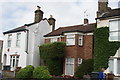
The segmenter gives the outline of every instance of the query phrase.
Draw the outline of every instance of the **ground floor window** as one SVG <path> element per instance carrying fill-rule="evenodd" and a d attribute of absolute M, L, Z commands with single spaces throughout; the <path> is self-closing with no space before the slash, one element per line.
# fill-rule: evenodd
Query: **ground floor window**
<path fill-rule="evenodd" d="M 120 74 L 120 59 L 117 59 L 117 74 Z"/>
<path fill-rule="evenodd" d="M 82 63 L 82 58 L 78 58 L 78 65 L 79 67 Z"/>
<path fill-rule="evenodd" d="M 65 63 L 65 75 L 74 75 L 74 58 L 66 58 Z"/>
<path fill-rule="evenodd" d="M 110 59 L 109 62 L 109 72 L 112 73 L 114 72 L 114 59 Z"/>
<path fill-rule="evenodd" d="M 19 55 L 11 55 L 10 58 L 10 65 L 13 69 L 14 68 L 18 66 L 19 59 Z"/>

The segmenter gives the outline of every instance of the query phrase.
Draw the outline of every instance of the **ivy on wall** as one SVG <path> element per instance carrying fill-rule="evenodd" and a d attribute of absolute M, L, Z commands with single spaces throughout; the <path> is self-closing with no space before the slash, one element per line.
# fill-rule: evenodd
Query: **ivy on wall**
<path fill-rule="evenodd" d="M 110 56 L 114 56 L 116 52 L 120 46 L 120 42 L 109 42 L 109 28 L 107 27 L 101 27 L 103 28 L 99 28 L 95 29 L 94 36 L 94 71 L 100 71 L 102 67 L 106 67 L 107 68 L 108 67 L 108 63 Z"/>
<path fill-rule="evenodd" d="M 49 43 L 41 45 L 39 49 L 40 49 L 40 57 L 45 61 L 50 73 L 52 74 L 50 75 L 61 75 L 63 72 L 63 65 L 64 53 L 66 45 L 64 42 L 56 42 L 52 43 Z"/>

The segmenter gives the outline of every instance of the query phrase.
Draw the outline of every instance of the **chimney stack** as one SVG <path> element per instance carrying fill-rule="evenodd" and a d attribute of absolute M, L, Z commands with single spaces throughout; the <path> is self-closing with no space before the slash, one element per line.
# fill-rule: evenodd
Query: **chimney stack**
<path fill-rule="evenodd" d="M 51 14 L 50 17 L 48 20 L 49 24 L 52 25 L 52 31 L 56 30 L 55 29 L 55 21 L 56 21 Z"/>
<path fill-rule="evenodd" d="M 35 12 L 35 18 L 34 22 L 38 23 L 39 22 L 43 19 L 43 15 L 44 13 L 41 9 L 40 11 L 41 7 L 37 6 L 37 10 Z"/>
<path fill-rule="evenodd" d="M 88 24 L 89 22 L 90 21 L 86 18 L 84 18 L 84 24 Z"/>

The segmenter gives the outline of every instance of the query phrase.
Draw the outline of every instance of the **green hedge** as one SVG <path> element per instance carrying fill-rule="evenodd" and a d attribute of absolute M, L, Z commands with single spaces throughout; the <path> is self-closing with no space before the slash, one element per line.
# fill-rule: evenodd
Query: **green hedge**
<path fill-rule="evenodd" d="M 83 78 L 83 77 L 85 74 L 89 74 L 94 70 L 93 65 L 94 64 L 93 59 L 89 59 L 84 61 L 83 62 L 78 68 L 75 74 L 76 77 Z"/>
<path fill-rule="evenodd" d="M 40 57 L 45 61 L 48 68 L 52 76 L 53 75 L 61 75 L 63 72 L 63 68 L 62 70 L 63 65 L 64 53 L 66 45 L 64 42 L 53 42 L 55 43 L 50 43 L 41 45 L 40 48 Z"/>
<path fill-rule="evenodd" d="M 94 71 L 100 71 L 102 67 L 106 67 L 107 69 L 108 65 L 108 61 L 110 56 L 114 56 L 116 52 L 120 46 L 120 43 L 118 42 L 109 42 L 109 28 L 107 27 L 101 27 L 103 28 L 99 28 L 95 30 L 94 35 Z"/>
<path fill-rule="evenodd" d="M 34 67 L 31 65 L 30 65 L 26 66 L 26 67 L 22 69 L 18 72 L 17 73 L 16 77 L 19 78 L 25 79 L 26 80 L 26 78 L 32 78 Z"/>
<path fill-rule="evenodd" d="M 47 67 L 45 66 L 40 66 L 36 68 L 35 68 L 33 72 L 33 78 L 40 79 L 40 80 L 43 79 L 50 79 L 51 77 Z"/>

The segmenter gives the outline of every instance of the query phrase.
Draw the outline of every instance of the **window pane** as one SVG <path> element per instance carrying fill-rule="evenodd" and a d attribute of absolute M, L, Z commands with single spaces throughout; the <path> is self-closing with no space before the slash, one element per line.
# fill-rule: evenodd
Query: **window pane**
<path fill-rule="evenodd" d="M 57 42 L 57 38 L 51 38 L 51 40 L 49 41 L 53 42 Z"/>
<path fill-rule="evenodd" d="M 13 59 L 13 66 L 12 67 L 16 66 L 15 65 L 15 59 Z"/>
<path fill-rule="evenodd" d="M 67 45 L 75 45 L 75 35 L 67 35 L 66 41 Z"/>
<path fill-rule="evenodd" d="M 74 58 L 66 58 L 66 75 L 73 75 L 74 73 Z"/>
<path fill-rule="evenodd" d="M 117 66 L 118 64 L 117 69 L 117 73 L 120 74 L 120 59 L 117 59 Z"/>
<path fill-rule="evenodd" d="M 109 62 L 109 69 L 110 73 L 113 73 L 114 65 L 113 67 L 114 62 L 113 64 L 113 59 L 110 59 Z"/>
<path fill-rule="evenodd" d="M 78 39 L 79 39 L 78 42 L 79 45 L 82 45 L 83 43 L 83 36 L 81 34 Z"/>
<path fill-rule="evenodd" d="M 109 40 L 112 41 L 120 41 L 120 32 L 110 32 Z"/>
<path fill-rule="evenodd" d="M 118 29 L 120 24 L 120 20 L 114 20 L 109 22 L 110 24 L 110 31 L 116 31 L 120 30 L 120 29 Z"/>
<path fill-rule="evenodd" d="M 20 45 L 20 41 L 21 33 L 17 33 L 16 45 L 17 46 L 19 47 Z"/>

